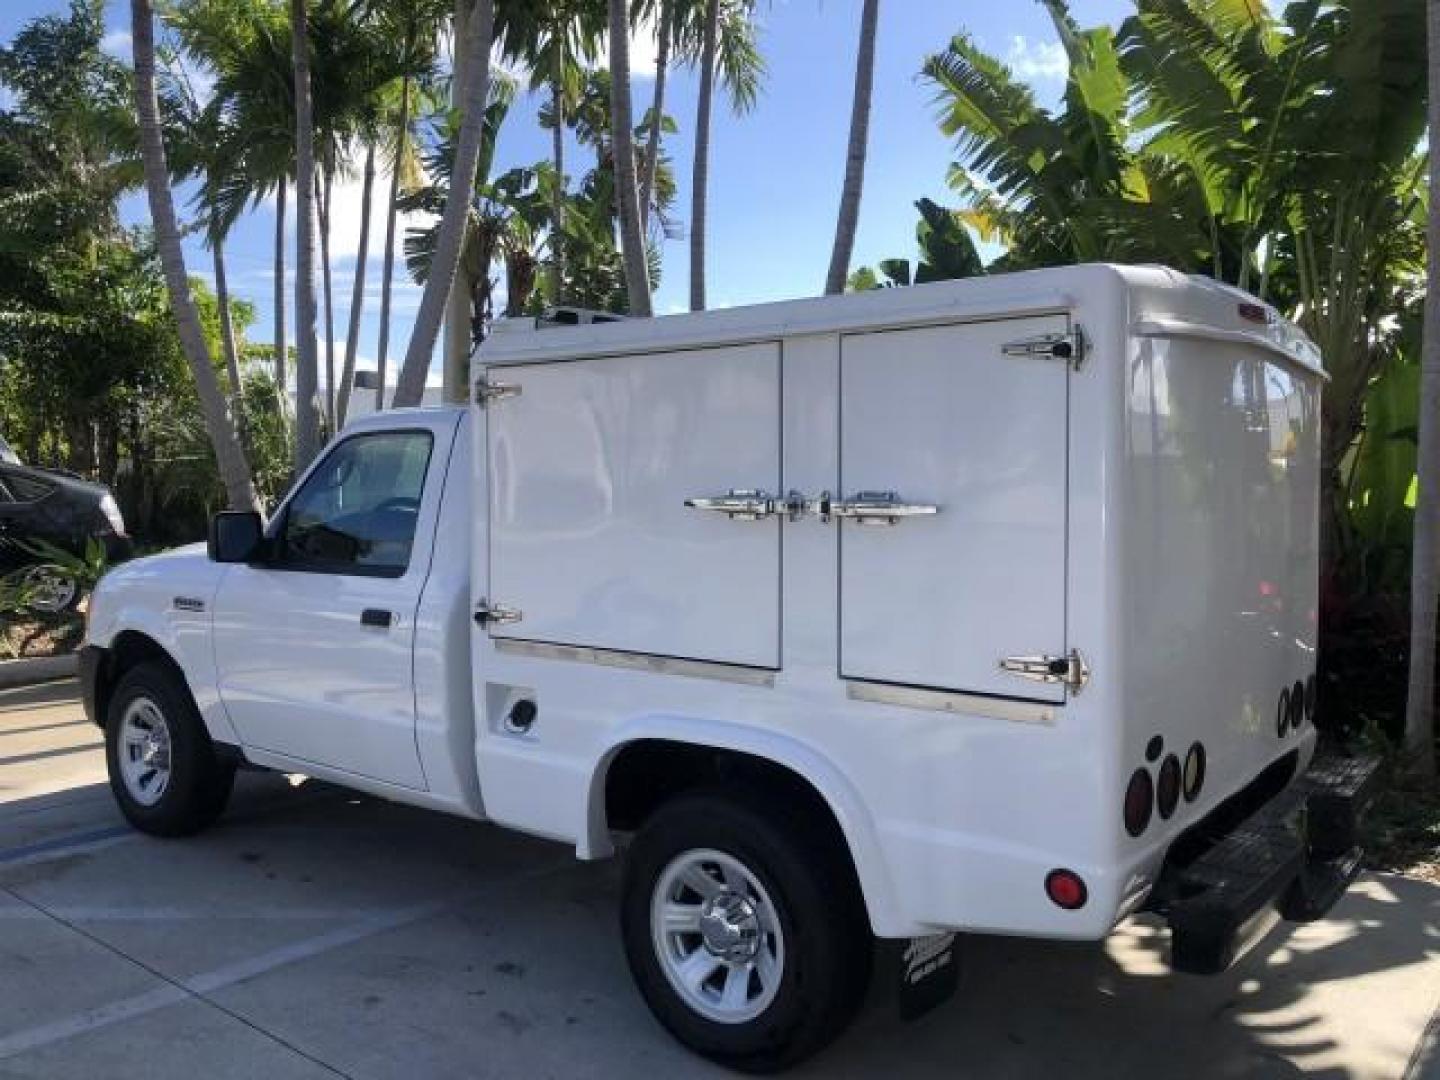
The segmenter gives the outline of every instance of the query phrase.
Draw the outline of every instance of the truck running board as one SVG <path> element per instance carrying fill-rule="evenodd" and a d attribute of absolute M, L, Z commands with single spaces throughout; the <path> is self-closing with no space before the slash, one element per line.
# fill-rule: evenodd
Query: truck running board
<path fill-rule="evenodd" d="M 1164 914 L 1172 934 L 1171 965 L 1175 971 L 1193 974 L 1215 974 L 1227 969 L 1280 918 L 1307 923 L 1325 915 L 1359 872 L 1363 855 L 1358 842 L 1360 821 L 1374 791 L 1379 758 L 1327 753 L 1317 756 L 1303 778 L 1265 799 L 1288 778 L 1273 766 L 1246 790 L 1220 806 L 1173 844 L 1146 908 Z M 1293 760 L 1277 763 L 1293 770 Z"/>

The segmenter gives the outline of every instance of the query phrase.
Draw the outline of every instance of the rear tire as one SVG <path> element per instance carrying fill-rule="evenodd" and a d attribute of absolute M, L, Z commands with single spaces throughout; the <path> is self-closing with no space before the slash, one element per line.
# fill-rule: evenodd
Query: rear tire
<path fill-rule="evenodd" d="M 682 795 L 658 809 L 639 832 L 628 854 L 621 905 L 622 934 L 630 967 L 641 994 L 661 1024 L 692 1051 L 728 1067 L 754 1073 L 782 1070 L 819 1051 L 846 1027 L 864 998 L 873 962 L 873 940 L 850 862 L 830 823 L 761 792 L 741 795 L 709 791 Z"/>
<path fill-rule="evenodd" d="M 235 765 L 219 758 L 187 687 L 173 671 L 159 664 L 145 662 L 124 673 L 110 699 L 105 728 L 106 757 L 111 789 L 124 816 L 135 828 L 155 836 L 172 837 L 191 835 L 212 824 L 225 809 L 233 785 Z"/>

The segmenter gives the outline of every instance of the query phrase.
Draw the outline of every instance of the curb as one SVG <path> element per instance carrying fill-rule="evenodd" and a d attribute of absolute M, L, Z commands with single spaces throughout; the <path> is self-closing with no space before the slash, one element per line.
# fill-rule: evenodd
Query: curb
<path fill-rule="evenodd" d="M 74 652 L 60 656 L 28 658 L 0 661 L 0 689 L 20 687 L 76 676 L 78 670 L 78 656 Z"/>
<path fill-rule="evenodd" d="M 1440 1080 L 1440 1004 L 1437 1008 L 1419 1042 L 1404 1074 L 1405 1080 Z"/>

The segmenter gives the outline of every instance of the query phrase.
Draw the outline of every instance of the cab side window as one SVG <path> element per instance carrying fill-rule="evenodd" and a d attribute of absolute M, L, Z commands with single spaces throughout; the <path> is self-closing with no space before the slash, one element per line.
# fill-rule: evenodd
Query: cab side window
<path fill-rule="evenodd" d="M 425 478 L 433 443 L 431 433 L 422 431 L 376 433 L 353 436 L 336 445 L 299 490 L 288 507 L 277 542 L 277 561 L 283 568 L 317 572 L 399 577 L 409 565 Z"/>

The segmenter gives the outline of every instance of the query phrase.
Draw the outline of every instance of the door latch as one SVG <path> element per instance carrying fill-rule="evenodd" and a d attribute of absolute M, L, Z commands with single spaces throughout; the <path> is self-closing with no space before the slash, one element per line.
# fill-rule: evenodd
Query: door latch
<path fill-rule="evenodd" d="M 831 501 L 822 513 L 822 521 L 832 517 L 854 520 L 858 525 L 895 525 L 905 518 L 932 516 L 939 512 L 939 507 L 932 504 L 908 503 L 902 501 L 895 491 L 861 491 L 852 499 Z"/>
<path fill-rule="evenodd" d="M 490 382 L 487 376 L 483 375 L 476 380 L 474 387 L 474 399 L 476 404 L 482 408 L 488 406 L 491 402 L 520 395 L 522 391 L 521 385 Z"/>
<path fill-rule="evenodd" d="M 520 610 L 487 601 L 482 599 L 474 611 L 474 619 L 477 624 L 483 626 L 494 624 L 507 624 L 519 622 L 523 618 L 523 614 Z"/>
<path fill-rule="evenodd" d="M 1090 668 L 1079 650 L 1072 649 L 1066 656 L 1032 655 L 1007 657 L 999 661 L 999 669 L 1007 673 L 1037 682 L 1066 685 L 1072 693 L 1077 694 L 1088 684 L 1090 677 Z"/>
<path fill-rule="evenodd" d="M 1083 329 L 1077 324 L 1069 332 L 1041 334 L 1004 343 L 1001 347 L 1002 354 L 1009 357 L 1044 357 L 1065 361 L 1075 372 L 1080 370 L 1088 352 L 1089 342 Z"/>
<path fill-rule="evenodd" d="M 778 513 L 782 509 L 782 505 L 762 490 L 750 489 L 732 489 L 724 496 L 687 498 L 683 503 L 688 508 L 725 514 L 729 519 L 739 521 L 757 521 Z"/>

